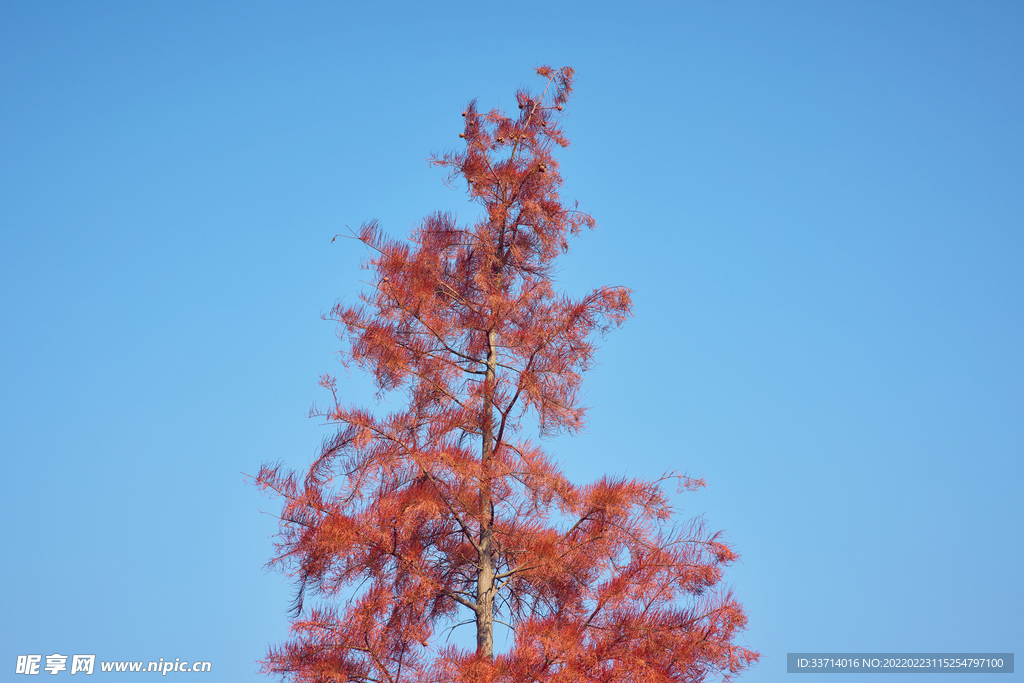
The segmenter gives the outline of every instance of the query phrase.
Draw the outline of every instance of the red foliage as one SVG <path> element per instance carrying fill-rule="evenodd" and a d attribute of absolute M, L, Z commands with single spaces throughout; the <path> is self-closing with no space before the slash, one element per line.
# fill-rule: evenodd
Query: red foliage
<path fill-rule="evenodd" d="M 257 483 L 285 499 L 276 565 L 296 578 L 299 588 L 290 642 L 269 651 L 263 671 L 299 681 L 546 681 L 701 681 L 708 672 L 729 675 L 747 668 L 759 655 L 732 643 L 746 621 L 742 608 L 721 585 L 723 567 L 736 559 L 734 551 L 698 522 L 673 527 L 666 479 L 691 489 L 704 483 L 671 474 L 656 482 L 608 477 L 587 486 L 572 485 L 538 445 L 523 437 L 522 420 L 535 416 L 542 436 L 582 428 L 585 413 L 578 401 L 581 378 L 592 362 L 594 336 L 622 323 L 632 312 L 629 289 L 604 286 L 577 300 L 554 292 L 550 275 L 555 258 L 568 249 L 567 236 L 595 223 L 590 216 L 559 200 L 560 177 L 552 148 L 569 144 L 558 124 L 572 86 L 572 69 L 537 69 L 549 84 L 540 96 L 518 91 L 519 115 L 512 119 L 496 109 L 482 114 L 472 102 L 464 113 L 466 150 L 433 159 L 468 184 L 470 194 L 486 211 L 473 226 L 460 227 L 449 213 L 429 215 L 406 243 L 382 236 L 375 221 L 362 226 L 357 239 L 371 249 L 375 286 L 357 306 L 336 306 L 332 313 L 351 345 L 346 359 L 372 373 L 381 392 L 405 390 L 405 408 L 383 417 L 339 402 L 333 377 L 320 382 L 334 393 L 334 407 L 317 413 L 340 426 L 303 478 L 264 465 Z M 477 648 L 469 652 L 443 643 L 442 630 L 462 617 L 476 628 Z M 514 645 L 506 655 L 492 652 L 495 619 L 514 628 Z M 303 610 L 303 596 L 310 591 L 337 606 Z"/>

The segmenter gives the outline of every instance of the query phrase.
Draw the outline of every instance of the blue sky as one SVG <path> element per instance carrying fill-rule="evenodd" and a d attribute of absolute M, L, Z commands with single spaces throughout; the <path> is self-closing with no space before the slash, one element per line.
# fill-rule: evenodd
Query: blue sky
<path fill-rule="evenodd" d="M 258 680 L 255 661 L 287 632 L 288 581 L 261 568 L 272 554 L 275 504 L 242 481 L 264 461 L 308 464 L 325 430 L 304 415 L 322 395 L 317 374 L 336 370 L 337 339 L 319 314 L 359 291 L 361 250 L 332 235 L 376 217 L 395 236 L 438 208 L 472 220 L 476 211 L 424 159 L 457 145 L 464 103 L 509 107 L 538 64 L 573 65 L 579 78 L 565 125 L 574 145 L 561 156 L 567 198 L 578 198 L 600 226 L 573 243 L 557 277 L 568 292 L 619 283 L 635 290 L 636 318 L 606 339 L 587 383 L 591 425 L 585 434 L 548 443 L 576 482 L 608 472 L 650 477 L 674 468 L 707 478 L 709 489 L 679 498 L 682 516 L 704 515 L 711 528 L 723 529 L 743 558 L 727 575 L 751 620 L 743 642 L 764 656 L 742 681 L 782 680 L 787 652 L 1014 652 L 1022 644 L 1022 452 L 1024 448 L 1024 8 L 1013 2 L 703 3 L 526 3 L 36 3 L 0 2 L 0 450 L 8 484 L 0 506 L 9 529 L 0 576 L 0 665 L 13 668 L 17 654 L 94 653 L 101 660 L 212 660 L 217 680 Z M 346 396 L 371 401 L 367 379 L 342 376 Z"/>

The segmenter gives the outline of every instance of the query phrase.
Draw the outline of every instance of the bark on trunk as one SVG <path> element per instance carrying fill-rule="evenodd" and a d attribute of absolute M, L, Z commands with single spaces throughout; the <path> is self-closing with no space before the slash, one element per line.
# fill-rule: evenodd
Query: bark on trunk
<path fill-rule="evenodd" d="M 489 660 L 493 658 L 493 616 L 495 592 L 494 579 L 493 512 L 491 496 L 491 477 L 494 433 L 492 411 L 497 361 L 496 338 L 494 330 L 489 330 L 488 337 L 487 372 L 485 381 L 483 406 L 480 499 L 480 527 L 477 587 L 476 623 L 477 627 L 477 655 Z"/>

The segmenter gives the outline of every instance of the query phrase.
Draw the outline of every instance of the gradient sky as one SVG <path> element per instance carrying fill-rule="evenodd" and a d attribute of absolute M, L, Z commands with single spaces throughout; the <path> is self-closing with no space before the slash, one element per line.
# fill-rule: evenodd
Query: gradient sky
<path fill-rule="evenodd" d="M 745 681 L 783 680 L 788 652 L 1020 652 L 1022 648 L 1024 319 L 1024 6 L 1017 2 L 679 3 L 523 3 L 37 3 L 0 1 L 0 452 L 8 483 L 0 508 L 8 525 L 0 579 L 0 665 L 10 673 L 17 654 L 92 653 L 100 660 L 209 659 L 216 673 L 203 680 L 252 681 L 267 645 L 285 638 L 291 584 L 267 570 L 278 504 L 243 482 L 267 460 L 306 466 L 326 429 L 305 417 L 311 402 L 325 400 L 316 376 L 338 370 L 333 326 L 318 317 L 338 299 L 359 292 L 361 248 L 333 235 L 376 217 L 391 234 L 403 235 L 431 210 L 453 210 L 469 222 L 477 213 L 424 159 L 458 144 L 464 103 L 514 108 L 515 87 L 539 85 L 533 67 L 572 65 L 579 76 L 565 126 L 574 146 L 561 154 L 566 198 L 578 198 L 600 227 L 575 241 L 558 274 L 562 288 L 577 294 L 606 283 L 633 288 L 637 317 L 606 338 L 587 382 L 588 432 L 547 444 L 576 482 L 608 472 L 651 477 L 673 468 L 706 478 L 710 488 L 678 499 L 684 517 L 703 515 L 743 556 L 727 578 L 751 618 L 741 642 L 764 655 Z M 356 374 L 338 378 L 347 397 L 371 402 L 368 380 Z"/>

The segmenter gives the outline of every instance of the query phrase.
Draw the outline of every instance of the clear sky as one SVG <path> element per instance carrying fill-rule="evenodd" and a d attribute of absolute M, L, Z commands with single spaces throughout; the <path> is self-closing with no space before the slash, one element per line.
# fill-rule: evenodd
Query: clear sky
<path fill-rule="evenodd" d="M 0 8 L 0 449 L 7 484 L 0 505 L 6 528 L 0 575 L 0 667 L 10 673 L 18 654 L 96 654 L 99 660 L 209 659 L 220 681 L 258 680 L 255 661 L 286 635 L 290 584 L 261 567 L 271 556 L 277 504 L 243 482 L 267 460 L 306 466 L 326 430 L 304 415 L 323 396 L 317 374 L 338 370 L 333 326 L 318 317 L 336 301 L 359 292 L 361 249 L 333 235 L 375 217 L 398 236 L 434 209 L 477 215 L 424 159 L 458 145 L 464 103 L 514 108 L 514 88 L 538 84 L 533 67 L 571 65 L 579 76 L 565 126 L 574 145 L 561 155 L 566 188 L 599 222 L 562 260 L 561 286 L 577 294 L 606 283 L 633 288 L 637 317 L 605 340 L 587 384 L 588 433 L 548 444 L 578 483 L 608 472 L 652 477 L 672 468 L 707 478 L 709 489 L 679 498 L 683 516 L 703 515 L 743 556 L 727 577 L 751 618 L 742 642 L 764 656 L 742 681 L 781 681 L 788 652 L 1018 652 L 1022 646 L 1024 328 L 1024 6 L 1017 2 L 543 3 L 3 2 Z M 342 391 L 354 400 L 371 400 L 364 377 L 341 376 Z"/>

